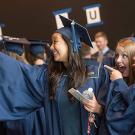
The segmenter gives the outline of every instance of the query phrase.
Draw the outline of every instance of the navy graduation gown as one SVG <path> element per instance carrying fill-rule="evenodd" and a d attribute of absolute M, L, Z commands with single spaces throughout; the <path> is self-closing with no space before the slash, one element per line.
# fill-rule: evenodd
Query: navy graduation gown
<path fill-rule="evenodd" d="M 93 88 L 95 96 L 96 96 L 98 103 L 100 103 L 102 106 L 104 111 L 104 107 L 106 103 L 107 93 L 108 93 L 109 85 L 108 85 L 110 82 L 109 76 L 107 70 L 105 69 L 104 68 L 101 64 L 97 63 L 94 59 L 90 60 L 92 59 L 85 59 L 85 62 L 88 67 L 89 69 L 90 67 L 90 72 L 91 78 L 89 80 L 89 85 L 92 89 Z M 101 127 L 104 123 L 104 116 L 105 118 L 104 114 L 100 116 L 96 114 L 95 113 L 96 119 L 96 124 L 98 128 L 97 129 L 93 126 L 91 130 L 92 130 L 92 134 L 94 132 L 99 135 L 104 135 L 104 125 L 101 129 Z M 80 109 L 82 110 L 82 114 L 86 115 L 87 118 L 88 116 L 88 114 L 84 108 Z M 87 126 L 87 122 L 86 120 L 82 120 L 82 124 L 83 122 L 85 126 L 84 131 L 85 131 Z M 82 87 L 85 88 L 85 85 Z"/>
<path fill-rule="evenodd" d="M 109 133 L 107 134 L 114 135 L 134 135 L 135 133 L 135 85 L 133 85 L 129 87 L 127 85 L 123 79 L 117 79 L 119 80 L 112 81 L 110 89 L 108 96 L 108 98 L 106 106 L 106 118 L 108 130 Z"/>
<path fill-rule="evenodd" d="M 45 115 L 44 108 L 41 108 L 36 111 L 31 113 L 27 116 L 26 117 L 26 118 L 19 120 L 12 121 L 8 121 L 4 123 L 4 126 L 6 130 L 6 135 L 45 135 L 45 123 L 46 125 L 45 119 Z M 41 70 L 42 71 L 45 67 L 47 65 L 42 65 L 42 67 L 41 65 L 39 69 L 37 65 L 36 69 L 37 67 L 37 70 Z M 39 71 L 38 72 L 39 74 Z"/>
<path fill-rule="evenodd" d="M 26 117 L 30 113 L 44 106 L 46 124 L 45 127 L 47 135 L 64 135 L 67 133 L 71 135 L 79 134 L 83 135 L 87 135 L 88 113 L 81 104 L 77 102 L 73 105 L 69 102 L 67 96 L 66 98 L 67 88 L 66 89 L 67 84 L 66 79 L 69 79 L 63 75 L 57 89 L 56 97 L 56 101 L 50 101 L 49 96 L 48 82 L 47 77 L 48 79 L 47 72 L 47 68 L 38 73 L 37 69 L 33 67 L 26 65 L 16 61 L 1 53 L 0 54 L 0 92 L 0 120 L 15 120 L 20 119 Z M 106 93 L 106 89 L 105 89 L 107 82 L 106 72 L 104 70 L 100 65 L 96 64 L 92 65 L 91 63 L 90 69 L 90 73 L 91 77 L 87 81 L 79 90 L 82 92 L 90 87 L 93 88 L 95 94 L 100 104 L 103 105 L 105 104 Z M 94 127 L 93 129 L 92 135 L 96 133 Z M 99 119 L 97 115 L 97 120 L 96 122 L 98 126 L 98 121 Z M 11 67 L 9 68 L 6 67 Z"/>
<path fill-rule="evenodd" d="M 44 100 L 43 100 L 46 87 L 44 81 L 46 82 L 46 74 L 46 67 L 43 71 L 37 70 L 37 68 L 25 64 L 17 61 L 1 53 L 0 54 L 0 98 L 1 102 L 0 111 L 2 115 L 0 115 L 0 120 L 14 120 L 24 118 L 28 114 L 42 107 L 44 103 Z"/>

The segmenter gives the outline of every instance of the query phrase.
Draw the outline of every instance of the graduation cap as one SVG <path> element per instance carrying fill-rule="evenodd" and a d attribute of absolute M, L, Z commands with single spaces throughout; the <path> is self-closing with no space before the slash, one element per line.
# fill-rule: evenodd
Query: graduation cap
<path fill-rule="evenodd" d="M 64 26 L 64 27 L 61 28 L 56 30 L 56 32 L 60 33 L 61 34 L 69 39 L 70 39 L 70 40 L 73 45 L 73 50 L 74 52 L 78 52 L 78 51 L 82 46 L 81 42 L 83 42 L 90 46 L 90 47 L 94 47 L 92 45 L 90 36 L 86 28 L 72 20 L 66 18 L 60 15 L 59 16 L 60 18 Z"/>
<path fill-rule="evenodd" d="M 41 54 L 39 53 L 44 53 L 45 51 L 45 46 L 47 43 L 41 40 L 29 40 L 31 43 L 30 48 L 30 52 L 34 55 Z"/>
<path fill-rule="evenodd" d="M 31 44 L 30 43 L 27 39 L 23 38 L 18 38 L 6 36 L 3 36 L 4 46 L 7 51 L 9 51 L 17 53 L 18 55 L 22 55 L 24 51 L 24 49 L 23 45 L 27 44 Z"/>
<path fill-rule="evenodd" d="M 30 44 L 30 40 L 29 42 L 26 38 L 20 38 L 8 36 L 3 36 L 4 43 L 5 42 L 7 42 L 18 43 L 26 45 L 29 45 Z"/>

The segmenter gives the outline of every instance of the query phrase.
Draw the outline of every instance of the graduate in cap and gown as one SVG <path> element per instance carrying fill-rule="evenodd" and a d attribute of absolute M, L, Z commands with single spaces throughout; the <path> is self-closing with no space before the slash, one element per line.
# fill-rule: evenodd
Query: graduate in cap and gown
<path fill-rule="evenodd" d="M 115 60 L 116 69 L 111 68 L 107 66 L 104 66 L 109 70 L 110 74 L 110 78 L 112 81 L 110 85 L 110 88 L 107 100 L 106 109 L 106 122 L 108 133 L 110 135 L 134 135 L 135 133 L 135 86 L 135 69 L 134 65 L 135 61 L 134 62 L 135 52 L 135 38 L 133 37 L 130 37 L 122 39 L 118 42 L 116 49 Z"/>
<path fill-rule="evenodd" d="M 15 59 L 28 64 L 28 61 L 26 60 L 25 53 L 25 45 L 29 45 L 29 41 L 27 39 L 23 38 L 18 38 L 6 36 L 4 36 L 3 40 L 4 46 L 2 50 L 2 52 L 3 52 L 8 55 L 14 58 L 15 58 Z"/>
<path fill-rule="evenodd" d="M 64 17 L 60 16 L 64 27 L 57 30 L 53 33 L 52 38 L 52 43 L 51 48 L 53 56 L 51 61 L 49 61 L 48 65 L 41 70 L 37 70 L 37 68 L 16 61 L 1 53 L 0 56 L 0 93 L 0 120 L 15 120 L 20 119 L 26 117 L 30 113 L 37 110 L 42 107 L 44 107 L 46 124 L 43 128 L 45 127 L 46 135 L 93 135 L 97 134 L 97 130 L 100 125 L 100 115 L 105 104 L 106 97 L 107 91 L 108 78 L 107 73 L 104 69 L 101 64 L 97 64 L 91 65 L 87 69 L 82 59 L 80 54 L 81 42 L 84 42 L 89 45 L 92 46 L 90 37 L 86 28 L 75 22 Z M 82 92 L 91 88 L 93 89 L 94 95 L 93 99 L 87 103 L 81 103 L 71 96 L 68 92 L 68 90 L 73 87 L 81 92 Z M 96 126 L 89 121 L 89 111 L 94 113 Z M 91 102 L 95 104 L 91 108 Z M 10 69 L 6 68 L 10 66 Z"/>
<path fill-rule="evenodd" d="M 40 40 L 29 40 L 31 43 L 27 51 L 27 55 L 29 55 L 27 57 L 31 65 L 43 65 L 44 64 L 46 60 L 46 56 L 45 47 L 46 43 L 44 41 Z"/>
<path fill-rule="evenodd" d="M 31 113 L 26 117 L 24 119 L 12 121 L 8 121 L 4 122 L 4 128 L 6 132 L 4 133 L 7 135 L 31 135 L 35 134 L 41 135 L 45 134 L 44 128 L 43 128 L 45 124 L 45 115 L 43 110 L 45 109 L 41 108 L 40 111 L 36 111 Z M 24 44 L 28 46 L 30 43 L 29 41 L 23 38 L 22 38 L 4 37 L 4 48 L 3 52 L 8 55 L 16 59 L 17 60 L 22 61 L 20 62 L 28 63 L 24 57 L 25 52 L 24 45 Z"/>

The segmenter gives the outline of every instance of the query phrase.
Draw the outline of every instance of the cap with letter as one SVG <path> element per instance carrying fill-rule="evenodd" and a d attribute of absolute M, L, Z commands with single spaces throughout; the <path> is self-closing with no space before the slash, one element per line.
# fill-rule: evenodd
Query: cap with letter
<path fill-rule="evenodd" d="M 87 29 L 81 25 L 74 21 L 66 18 L 60 15 L 59 16 L 60 18 L 64 26 L 64 27 L 61 28 L 56 30 L 55 32 L 57 32 L 61 34 L 70 40 L 73 46 L 73 50 L 74 52 L 78 52 L 79 50 L 82 46 L 81 42 L 83 42 L 90 46 L 90 47 L 94 47 L 92 45 L 90 36 Z"/>

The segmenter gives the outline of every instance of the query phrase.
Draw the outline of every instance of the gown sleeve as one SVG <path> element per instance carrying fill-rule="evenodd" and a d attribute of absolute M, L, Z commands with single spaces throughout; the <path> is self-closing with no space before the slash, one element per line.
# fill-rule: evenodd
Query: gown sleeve
<path fill-rule="evenodd" d="M 109 133 L 113 135 L 117 135 L 122 134 L 122 135 L 133 134 L 135 133 L 135 126 L 134 128 L 135 122 L 135 85 L 133 85 L 129 87 L 127 85 L 123 79 L 120 79 L 116 80 L 111 83 L 110 90 L 108 96 L 108 102 L 106 108 L 106 115 L 107 125 Z"/>
<path fill-rule="evenodd" d="M 2 53 L 0 53 L 0 121 L 9 120 L 14 120 L 23 118 L 28 114 L 38 109 L 43 106 L 44 102 L 45 89 L 47 88 L 47 77 L 46 79 L 47 73 L 47 68 L 42 69 L 42 70 L 20 62 Z"/>

